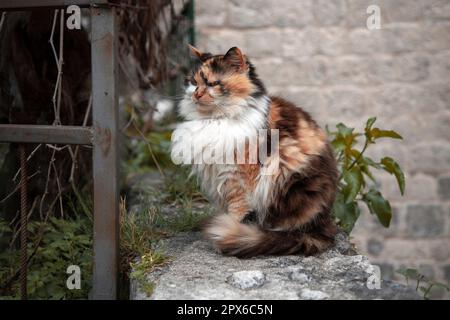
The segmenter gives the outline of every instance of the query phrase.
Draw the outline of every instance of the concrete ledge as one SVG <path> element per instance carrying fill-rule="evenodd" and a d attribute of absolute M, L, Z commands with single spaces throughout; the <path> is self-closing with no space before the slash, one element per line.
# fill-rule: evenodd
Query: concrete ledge
<path fill-rule="evenodd" d="M 163 241 L 160 245 L 171 258 L 170 264 L 149 274 L 146 279 L 154 283 L 154 289 L 150 298 L 141 290 L 136 282 L 132 280 L 130 297 L 132 300 L 211 299 L 284 299 L 296 300 L 343 299 L 421 299 L 413 289 L 391 281 L 381 281 L 381 289 L 368 289 L 368 279 L 373 273 L 373 267 L 369 262 L 368 258 L 356 253 L 344 234 L 339 234 L 334 248 L 316 257 L 291 256 L 273 257 L 261 257 L 245 260 L 223 256 L 215 252 L 208 242 L 204 241 L 199 233 L 185 233 Z"/>

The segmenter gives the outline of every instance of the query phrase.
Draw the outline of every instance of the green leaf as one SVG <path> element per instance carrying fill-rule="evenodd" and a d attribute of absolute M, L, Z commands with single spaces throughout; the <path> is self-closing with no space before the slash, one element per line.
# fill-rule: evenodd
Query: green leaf
<path fill-rule="evenodd" d="M 402 275 L 407 279 L 419 280 L 421 277 L 420 273 L 415 269 L 411 268 L 401 268 L 395 271 L 398 273 Z"/>
<path fill-rule="evenodd" d="M 346 141 L 342 136 L 338 136 L 338 137 L 331 141 L 331 144 L 333 148 L 337 153 L 346 149 Z"/>
<path fill-rule="evenodd" d="M 405 187 L 405 176 L 398 163 L 393 159 L 389 157 L 384 157 L 381 161 L 384 170 L 394 175 L 395 175 L 401 194 L 402 195 L 404 195 Z"/>
<path fill-rule="evenodd" d="M 384 138 L 403 139 L 401 135 L 396 132 L 392 130 L 382 130 L 378 128 L 374 128 L 370 130 L 370 136 L 374 139 Z"/>
<path fill-rule="evenodd" d="M 360 170 L 359 166 L 355 165 L 351 170 L 344 173 L 343 178 L 347 185 L 343 188 L 342 192 L 344 196 L 345 202 L 350 202 L 354 200 L 361 189 L 364 179 Z"/>
<path fill-rule="evenodd" d="M 384 198 L 378 190 L 371 188 L 368 193 L 364 194 L 363 200 L 367 205 L 369 209 L 372 214 L 376 214 L 381 224 L 385 227 L 389 227 L 392 216 L 392 210 L 390 205 L 388 201 L 384 199 Z"/>
<path fill-rule="evenodd" d="M 338 128 L 338 133 L 345 137 L 352 135 L 354 128 L 347 127 L 347 126 L 342 123 L 340 123 L 336 125 L 337 130 Z"/>
<path fill-rule="evenodd" d="M 368 163 L 366 164 L 368 165 L 378 169 L 381 169 L 382 168 L 381 165 L 370 158 L 368 157 L 364 157 L 364 162 Z"/>
<path fill-rule="evenodd" d="M 372 117 L 368 119 L 366 123 L 366 128 L 365 126 L 366 131 L 371 129 L 372 126 L 375 122 L 377 118 L 376 117 Z"/>
<path fill-rule="evenodd" d="M 370 178 L 373 182 L 374 183 L 376 183 L 376 179 L 375 178 L 372 174 L 369 168 L 366 164 L 362 164 L 364 165 L 360 165 L 361 171 L 363 173 Z M 363 189 L 366 185 L 365 180 L 363 180 Z"/>
<path fill-rule="evenodd" d="M 358 206 L 355 201 L 347 203 L 343 199 L 342 195 L 338 195 L 333 207 L 332 212 L 333 216 L 339 220 L 339 225 L 345 232 L 349 234 L 352 230 L 354 226 L 360 215 L 360 211 Z"/>
<path fill-rule="evenodd" d="M 441 288 L 447 290 L 445 291 L 450 291 L 450 288 L 446 285 L 442 283 L 438 282 L 431 282 L 431 287 L 434 288 L 434 287 L 437 288 Z"/>

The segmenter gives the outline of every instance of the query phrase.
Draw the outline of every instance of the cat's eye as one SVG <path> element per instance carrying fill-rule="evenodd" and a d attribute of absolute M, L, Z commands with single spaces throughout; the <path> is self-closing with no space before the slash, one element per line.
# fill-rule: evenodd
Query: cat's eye
<path fill-rule="evenodd" d="M 216 86 L 220 84 L 220 81 L 208 82 L 208 80 L 204 74 L 201 70 L 199 74 L 206 86 L 211 87 Z M 197 86 L 197 82 L 196 81 L 194 85 Z M 193 78 L 192 79 L 195 81 Z"/>
<path fill-rule="evenodd" d="M 190 82 L 193 86 L 197 86 L 197 82 L 193 77 L 192 79 L 191 77 Z"/>
<path fill-rule="evenodd" d="M 220 81 L 215 81 L 213 82 L 208 83 L 210 82 L 205 83 L 207 84 L 207 86 L 212 87 L 216 86 L 220 84 Z"/>

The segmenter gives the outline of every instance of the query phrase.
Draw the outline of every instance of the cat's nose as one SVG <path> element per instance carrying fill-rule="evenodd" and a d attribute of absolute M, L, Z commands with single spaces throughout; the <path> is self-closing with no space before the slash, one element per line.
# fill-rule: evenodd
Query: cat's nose
<path fill-rule="evenodd" d="M 198 100 L 199 99 L 204 95 L 205 91 L 206 90 L 200 90 L 199 88 L 196 88 L 195 92 L 194 90 L 194 98 Z"/>

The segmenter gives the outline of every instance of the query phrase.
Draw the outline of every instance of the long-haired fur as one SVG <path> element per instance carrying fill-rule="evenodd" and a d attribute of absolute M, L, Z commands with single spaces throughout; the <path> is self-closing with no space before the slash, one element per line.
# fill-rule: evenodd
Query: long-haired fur
<path fill-rule="evenodd" d="M 180 105 L 180 113 L 186 120 L 177 127 L 172 136 L 172 159 L 191 163 L 193 172 L 199 177 L 203 190 L 217 206 L 218 211 L 223 212 L 210 219 L 204 229 L 204 233 L 221 253 L 241 257 L 269 254 L 274 255 L 301 253 L 308 255 L 319 253 L 332 245 L 337 230 L 330 214 L 337 187 L 337 168 L 334 156 L 325 134 L 307 112 L 280 97 L 268 96 L 265 88 L 248 58 L 237 48 L 231 48 L 225 55 L 212 55 L 191 47 L 191 51 L 198 61 L 187 81 L 188 85 L 185 98 Z M 210 161 L 197 161 L 208 159 L 207 150 L 216 147 L 235 152 L 234 138 L 256 136 L 259 129 L 275 129 L 279 132 L 278 152 L 271 150 L 265 159 L 258 157 L 257 163 L 218 164 Z M 186 144 L 195 145 L 197 151 L 189 153 L 188 158 L 180 156 Z M 275 168 L 271 174 L 264 174 L 264 169 Z M 268 146 L 273 138 L 269 134 L 265 142 Z"/>

